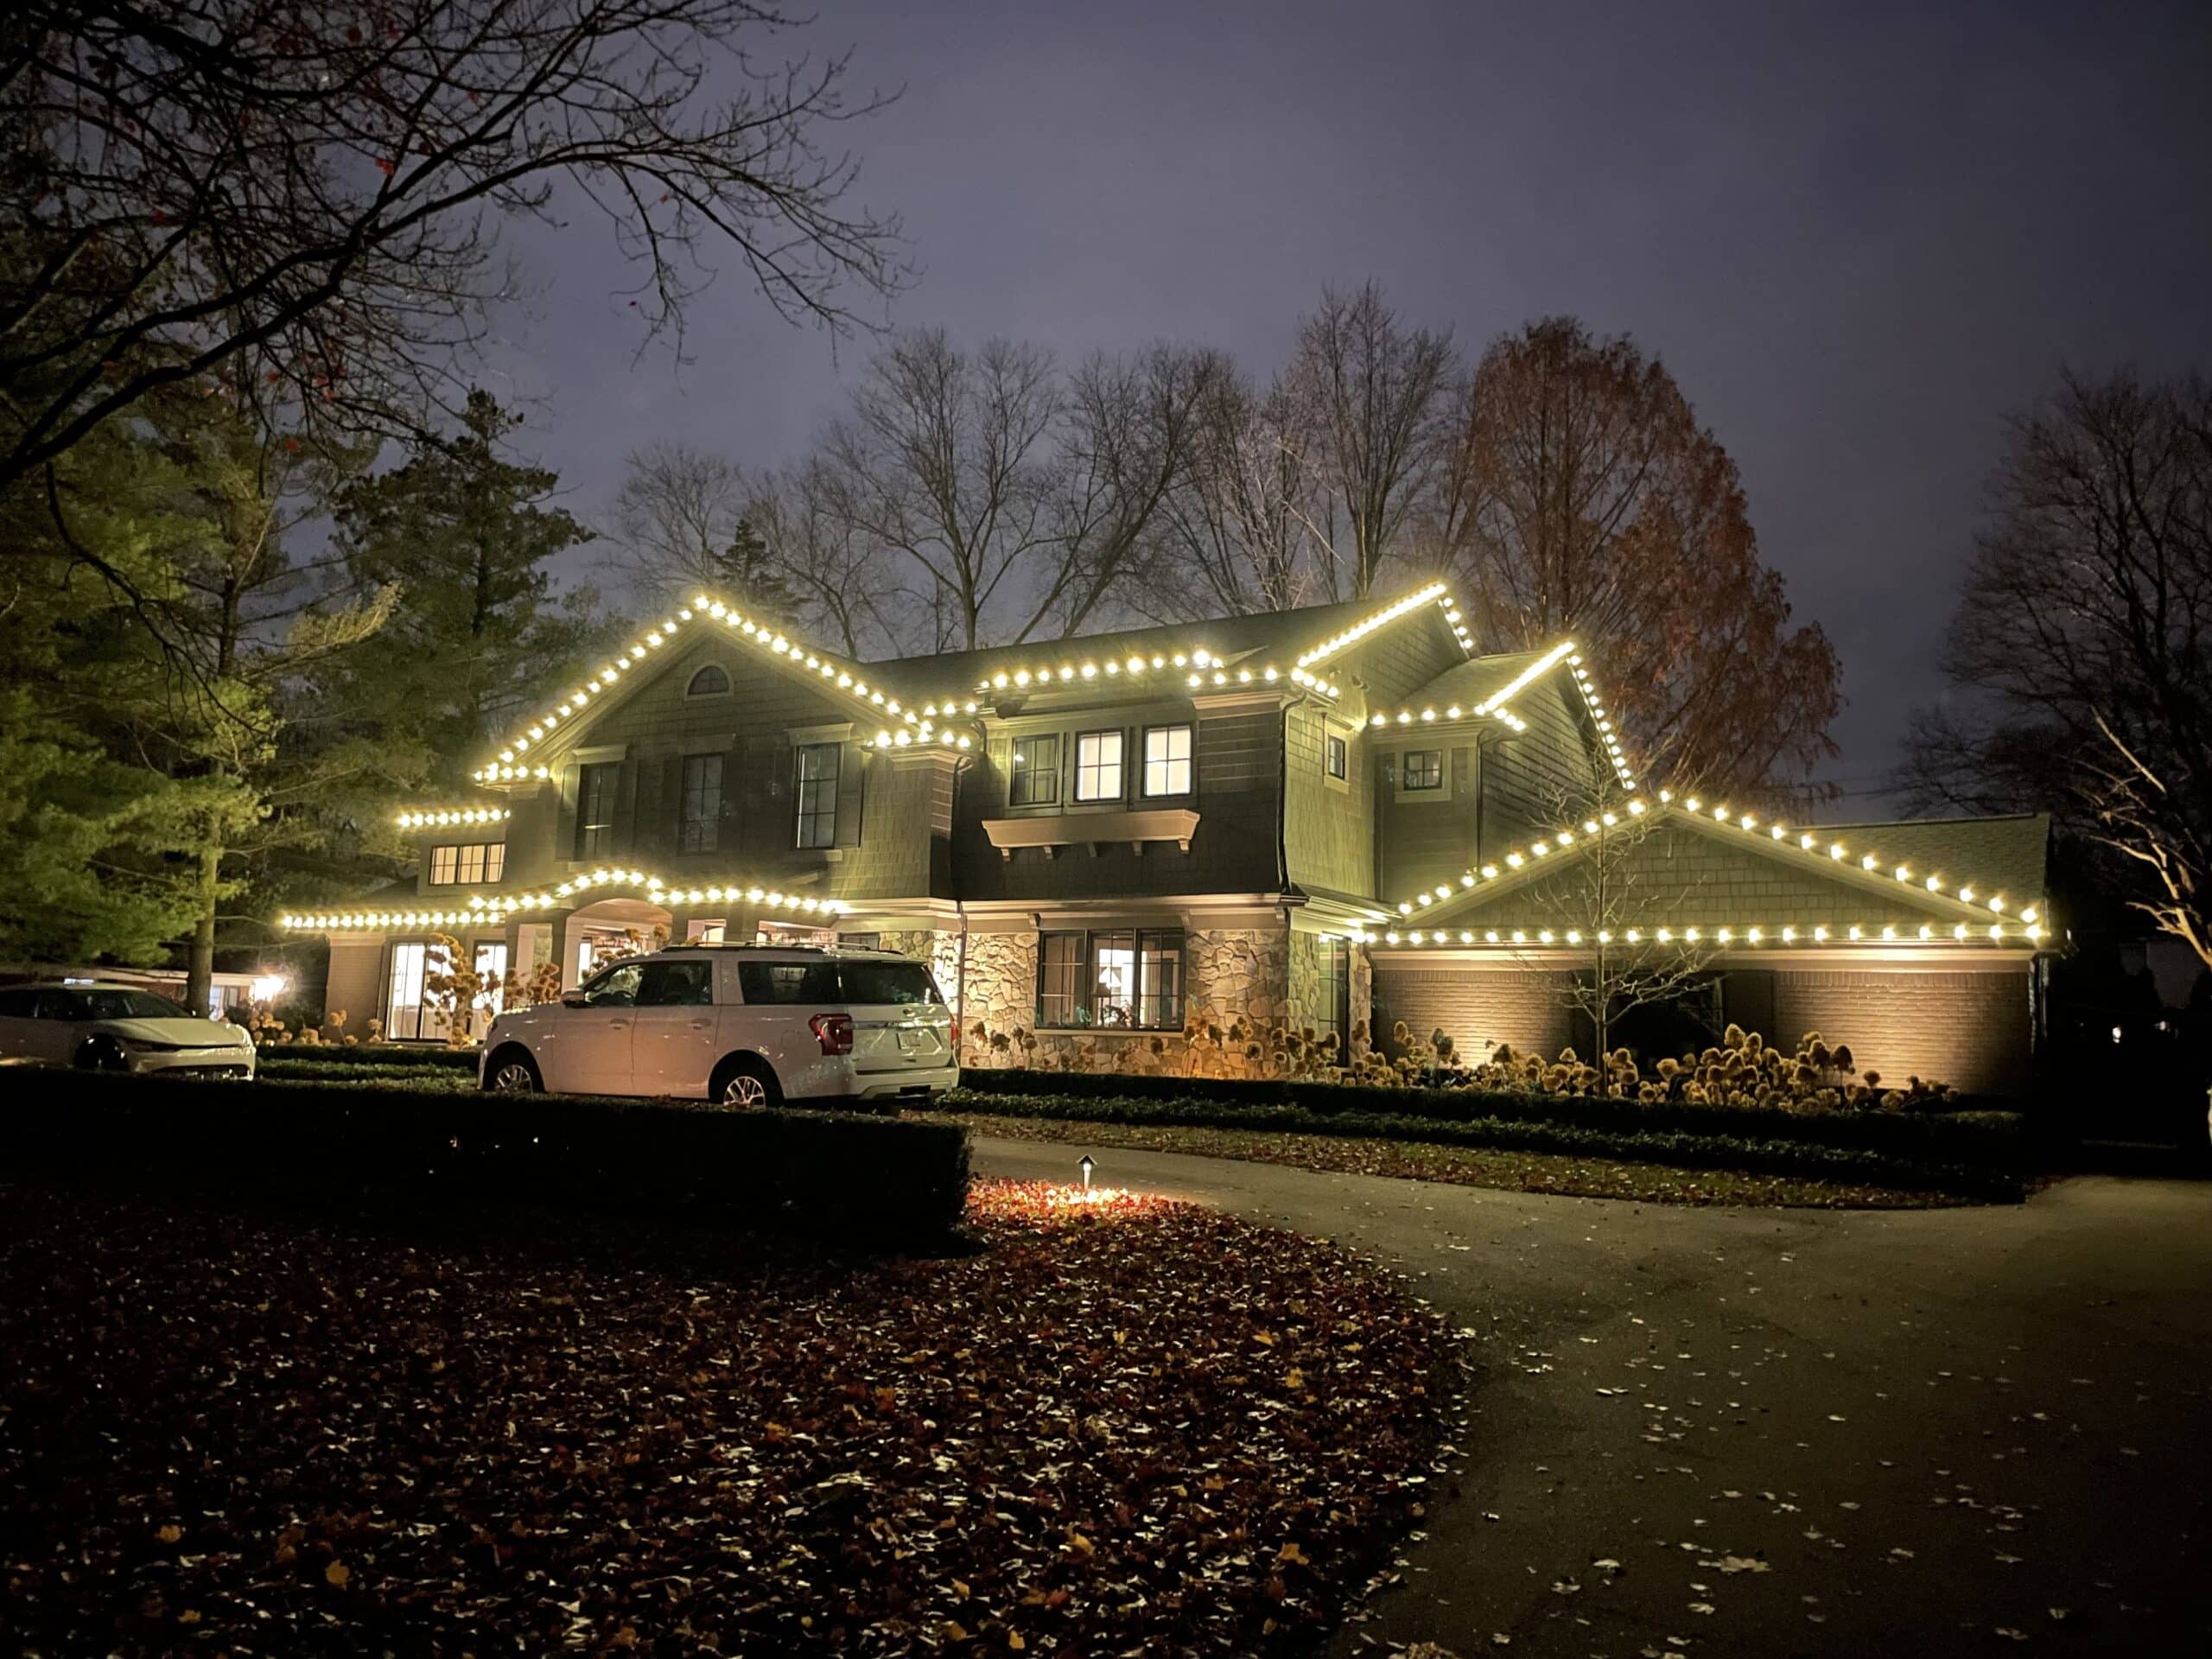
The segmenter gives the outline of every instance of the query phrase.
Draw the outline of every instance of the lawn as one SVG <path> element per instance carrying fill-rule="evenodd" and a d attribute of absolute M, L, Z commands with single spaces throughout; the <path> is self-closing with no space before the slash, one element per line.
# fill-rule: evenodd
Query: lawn
<path fill-rule="evenodd" d="M 942 1654 L 1309 1651 L 1417 1517 L 1456 1361 L 1446 1331 L 1389 1275 L 1313 1241 L 1197 1209 L 1123 1194 L 1086 1205 L 1058 1188 L 979 1184 L 969 1215 L 986 1249 L 944 1261 L 834 1261 L 785 1246 L 652 1236 L 630 1227 L 447 1225 L 404 1236 L 20 1184 L 0 1186 L 0 1516 L 12 1649 L 43 1654 L 464 1652 Z"/>
<path fill-rule="evenodd" d="M 1837 1208 L 1924 1208 L 1960 1205 L 1974 1200 L 1938 1191 L 1899 1188 L 1717 1169 L 1694 1169 L 1586 1156 L 1431 1144 L 1415 1141 L 1209 1127 L 1127 1124 L 964 1112 L 909 1114 L 963 1122 L 976 1135 L 1096 1147 L 1179 1153 L 1270 1163 L 1319 1171 L 1375 1175 L 1546 1193 L 1679 1204 Z"/>

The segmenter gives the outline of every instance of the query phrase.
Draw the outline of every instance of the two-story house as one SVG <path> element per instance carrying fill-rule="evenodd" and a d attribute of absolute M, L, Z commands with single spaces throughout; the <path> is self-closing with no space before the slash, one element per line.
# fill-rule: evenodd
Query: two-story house
<path fill-rule="evenodd" d="M 1565 641 L 1543 652 L 1482 654 L 1443 582 L 1398 596 L 953 655 L 861 664 L 836 657 L 703 594 L 649 626 L 633 645 L 525 721 L 479 769 L 474 798 L 408 805 L 398 820 L 422 844 L 413 883 L 284 920 L 330 939 L 329 1003 L 403 1039 L 441 1034 L 423 994 L 435 935 L 456 937 L 489 976 L 551 963 L 570 986 L 605 954 L 663 938 L 869 942 L 927 958 L 966 1027 L 1033 1030 L 1047 1052 L 1095 1039 L 1104 1051 L 1182 1031 L 1186 1014 L 1313 1027 L 1350 1043 L 1357 1023 L 1448 1033 L 1466 1053 L 1502 1040 L 1551 1050 L 1587 1038 L 1567 988 L 1628 961 L 1673 963 L 1684 984 L 1670 1018 L 1742 1022 L 1786 1039 L 1815 1027 L 1895 1077 L 1912 1071 L 1981 1090 L 2024 1078 L 2036 1016 L 2046 827 L 2040 818 L 1811 827 L 1777 824 L 1639 779 L 1605 710 L 1600 668 Z M 1671 1049 L 1679 1033 L 1647 1026 L 1642 1040 Z"/>

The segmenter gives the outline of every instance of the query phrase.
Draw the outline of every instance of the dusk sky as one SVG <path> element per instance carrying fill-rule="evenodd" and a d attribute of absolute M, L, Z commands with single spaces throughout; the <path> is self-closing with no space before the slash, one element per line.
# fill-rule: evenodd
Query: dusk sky
<path fill-rule="evenodd" d="M 1469 351 L 1540 315 L 1568 312 L 1660 355 L 1740 467 L 1765 560 L 1785 575 L 1797 615 L 1827 629 L 1845 671 L 1838 817 L 1869 811 L 1913 705 L 1939 693 L 1934 662 L 2008 411 L 2051 388 L 2063 365 L 2175 372 L 2212 365 L 2212 6 L 2007 6 L 1800 9 L 1246 3 L 1077 5 L 822 0 L 817 24 L 789 37 L 794 50 L 853 49 L 853 86 L 905 90 L 889 111 L 842 131 L 865 159 L 861 198 L 903 218 L 920 278 L 891 308 L 894 326 L 943 325 L 964 343 L 999 332 L 1076 356 L 1164 340 L 1222 346 L 1255 371 L 1272 370 L 1323 286 L 1376 279 L 1410 321 L 1451 326 Z M 539 297 L 499 348 L 509 393 L 539 399 L 521 443 L 561 473 L 580 512 L 601 516 L 634 445 L 680 436 L 761 467 L 792 458 L 841 402 L 870 346 L 782 324 L 734 269 L 693 313 L 688 368 L 637 346 L 620 265 L 601 226 L 581 216 L 569 234 L 518 238 Z"/>

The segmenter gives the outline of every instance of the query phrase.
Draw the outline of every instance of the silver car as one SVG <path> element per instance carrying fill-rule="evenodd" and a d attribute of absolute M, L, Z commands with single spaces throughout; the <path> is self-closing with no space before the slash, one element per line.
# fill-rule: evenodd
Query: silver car
<path fill-rule="evenodd" d="M 227 1021 L 199 1017 L 174 1001 L 136 986 L 86 979 L 69 979 L 0 987 L 0 1063 L 47 1065 L 139 1072 L 179 1073 L 250 1079 L 256 1074 L 256 1051 L 247 1031 Z"/>

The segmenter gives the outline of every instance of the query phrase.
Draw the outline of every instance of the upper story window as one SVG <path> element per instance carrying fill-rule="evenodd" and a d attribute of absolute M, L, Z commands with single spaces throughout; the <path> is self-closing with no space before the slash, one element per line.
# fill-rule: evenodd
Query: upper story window
<path fill-rule="evenodd" d="M 1443 755 L 1440 750 L 1407 751 L 1404 755 L 1402 776 L 1402 787 L 1408 791 L 1441 790 L 1443 784 Z"/>
<path fill-rule="evenodd" d="M 430 885 L 474 885 L 496 883 L 503 878 L 505 842 L 478 843 L 435 846 L 430 849 L 429 880 Z"/>
<path fill-rule="evenodd" d="M 730 690 L 730 682 L 727 671 L 718 665 L 710 664 L 701 667 L 692 675 L 686 689 L 686 696 L 702 697 L 727 695 Z"/>
<path fill-rule="evenodd" d="M 1077 802 L 1118 800 L 1124 797 L 1123 770 L 1125 734 L 1119 730 L 1082 733 L 1077 737 L 1074 797 Z"/>
<path fill-rule="evenodd" d="M 715 851 L 718 845 L 722 803 L 723 756 L 718 753 L 687 755 L 683 759 L 677 850 L 687 854 Z"/>
<path fill-rule="evenodd" d="M 1059 798 L 1060 737 L 1056 734 L 1015 739 L 1013 747 L 1009 801 L 1014 806 L 1056 804 Z"/>
<path fill-rule="evenodd" d="M 797 846 L 803 848 L 828 848 L 836 845 L 836 810 L 842 745 L 835 742 L 800 745 L 797 751 Z"/>
<path fill-rule="evenodd" d="M 1325 736 L 1325 764 L 1327 776 L 1341 780 L 1348 777 L 1348 741 L 1344 735 L 1330 734 Z"/>
<path fill-rule="evenodd" d="M 1150 728 L 1144 734 L 1144 764 L 1142 791 L 1147 798 L 1181 796 L 1192 792 L 1192 728 L 1186 724 Z"/>
<path fill-rule="evenodd" d="M 584 765 L 579 768 L 575 851 L 577 859 L 590 859 L 609 855 L 613 850 L 615 798 L 620 770 L 619 761 Z"/>

